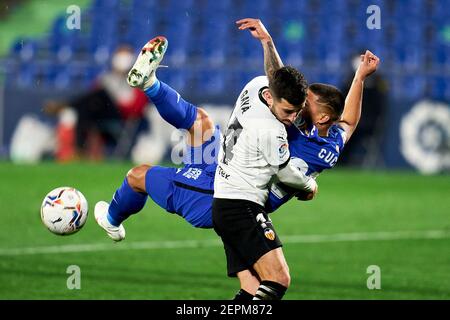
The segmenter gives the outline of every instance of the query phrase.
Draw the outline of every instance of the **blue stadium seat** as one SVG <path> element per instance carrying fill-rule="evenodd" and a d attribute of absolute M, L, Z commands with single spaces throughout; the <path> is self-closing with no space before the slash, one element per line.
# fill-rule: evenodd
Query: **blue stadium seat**
<path fill-rule="evenodd" d="M 240 17 L 235 16 L 234 18 L 236 19 L 248 17 L 253 17 L 261 19 L 264 22 L 268 20 L 270 16 L 272 16 L 277 9 L 278 5 L 274 5 L 270 0 L 259 0 L 256 5 L 254 1 L 244 1 L 242 2 L 240 10 L 238 10 Z M 230 23 L 234 23 L 234 21 L 230 21 Z"/>
<path fill-rule="evenodd" d="M 437 76 L 430 78 L 430 92 L 431 98 L 438 100 L 444 100 L 449 98 L 450 96 L 450 85 L 449 80 L 447 77 L 441 76 Z"/>
<path fill-rule="evenodd" d="M 159 32 L 157 32 L 155 24 L 152 19 L 145 20 L 141 20 L 137 19 L 138 20 L 134 20 L 130 23 L 130 27 L 128 31 L 127 37 L 128 41 L 136 50 L 140 50 L 143 45 L 150 39 L 157 35 L 162 34 Z"/>
<path fill-rule="evenodd" d="M 35 82 L 37 71 L 36 65 L 32 63 L 26 63 L 26 62 L 20 64 L 17 70 L 18 72 L 16 77 L 15 82 L 19 87 L 30 87 L 36 84 L 35 83 Z"/>
<path fill-rule="evenodd" d="M 404 74 L 393 76 L 390 79 L 389 83 L 392 94 L 394 98 L 407 101 L 415 101 L 421 99 L 425 97 L 426 89 L 426 79 L 422 77 L 415 77 L 413 72 L 409 74 Z"/>
<path fill-rule="evenodd" d="M 433 63 L 436 67 L 441 69 L 445 68 L 450 69 L 450 44 L 448 45 L 439 45 L 432 51 L 434 52 L 433 59 Z"/>
<path fill-rule="evenodd" d="M 167 28 L 162 34 L 167 37 L 169 41 L 169 45 L 180 46 L 184 48 L 191 43 L 195 45 L 198 36 L 193 35 L 192 25 L 189 23 L 184 24 L 177 21 L 176 23 L 170 24 Z"/>
<path fill-rule="evenodd" d="M 396 50 L 395 61 L 394 61 L 396 65 L 405 71 L 418 71 L 422 67 L 425 62 L 425 51 L 421 47 L 412 45 L 404 45 Z"/>
<path fill-rule="evenodd" d="M 395 80 L 392 85 L 392 92 L 395 96 L 407 99 L 420 97 L 423 92 L 425 78 L 432 73 L 433 97 L 449 97 L 450 45 L 444 31 L 450 20 L 450 0 L 425 1 L 421 0 L 336 0 L 330 3 L 317 0 L 291 0 L 287 1 L 263 0 L 257 2 L 232 0 L 215 1 L 203 0 L 126 0 L 93 0 L 90 8 L 83 10 L 82 30 L 67 30 L 65 13 L 54 20 L 48 36 L 42 39 L 19 39 L 11 49 L 10 56 L 16 63 L 15 82 L 25 85 L 35 85 L 37 80 L 43 85 L 52 85 L 64 88 L 73 85 L 85 86 L 104 68 L 108 66 L 111 54 L 118 44 L 129 43 L 138 51 L 150 39 L 157 35 L 165 35 L 169 40 L 169 48 L 164 61 L 170 68 L 160 70 L 159 74 L 182 91 L 204 87 L 206 94 L 220 94 L 227 90 L 237 91 L 254 76 L 262 73 L 262 51 L 259 43 L 246 32 L 238 31 L 234 23 L 236 19 L 248 16 L 261 18 L 273 36 L 281 57 L 285 62 L 305 70 L 311 80 L 335 83 L 348 71 L 350 58 L 358 52 L 367 48 L 379 55 L 382 60 L 382 68 Z M 370 30 L 365 27 L 367 7 L 373 4 L 381 7 L 382 30 Z M 72 64 L 75 60 L 76 69 Z"/>
<path fill-rule="evenodd" d="M 326 44 L 321 46 L 319 59 L 320 63 L 325 69 L 331 71 L 336 70 L 341 68 L 348 63 L 348 59 L 350 58 L 348 53 L 342 46 L 334 44 Z"/>
<path fill-rule="evenodd" d="M 450 101 L 450 81 L 447 76 L 447 78 L 445 80 L 445 84 L 446 88 L 445 86 L 444 99 L 442 99 L 448 102 Z"/>
<path fill-rule="evenodd" d="M 404 38 L 399 40 L 405 43 L 409 43 L 417 45 L 423 45 L 423 43 L 427 41 L 426 32 L 426 28 L 424 27 L 426 24 L 426 19 L 415 19 L 415 23 L 411 23 L 407 21 L 402 23 L 397 24 L 398 31 L 398 38 Z"/>
<path fill-rule="evenodd" d="M 132 0 L 131 4 L 131 8 L 134 12 L 135 13 L 153 9 L 159 7 L 159 6 L 161 3 L 161 1 L 157 0 L 148 0 L 144 1 L 140 0 Z"/>
<path fill-rule="evenodd" d="M 223 0 L 219 1 L 207 1 L 206 9 L 208 12 L 212 12 L 214 14 L 221 13 L 221 14 L 229 12 L 234 10 L 236 2 L 232 0 Z M 265 2 L 268 0 L 264 0 L 259 2 L 258 1 L 258 5 L 265 6 Z"/>
<path fill-rule="evenodd" d="M 158 77 L 169 84 L 176 90 L 181 93 L 190 92 L 192 89 L 190 82 L 188 80 L 190 76 L 190 71 L 183 68 L 174 68 L 169 66 L 169 68 L 162 69 L 158 74 Z"/>
<path fill-rule="evenodd" d="M 37 50 L 37 43 L 35 40 L 24 38 L 20 39 L 17 39 L 14 43 L 11 49 L 11 53 L 12 57 L 17 57 L 22 61 L 29 61 L 35 58 L 35 57 Z"/>
<path fill-rule="evenodd" d="M 227 73 L 224 69 L 210 69 L 204 70 L 198 73 L 198 81 L 196 89 L 198 95 L 200 92 L 209 96 L 212 95 L 217 95 L 221 93 L 226 92 L 226 88 L 228 84 Z"/>
<path fill-rule="evenodd" d="M 422 0 L 413 0 L 403 1 L 393 1 L 393 15 L 397 18 L 408 17 L 411 19 L 420 18 L 423 14 L 423 13 L 427 11 L 426 6 L 426 1 Z"/>
<path fill-rule="evenodd" d="M 64 65 L 56 65 L 54 66 L 55 70 L 55 74 L 53 80 L 55 89 L 56 88 L 61 89 L 65 89 L 70 87 L 71 85 L 71 81 L 69 69 L 70 68 L 68 65 L 62 64 Z"/>
<path fill-rule="evenodd" d="M 94 0 L 92 6 L 93 10 L 101 12 L 100 11 L 106 12 L 104 11 L 107 11 L 108 12 L 116 10 L 120 5 L 121 0 Z"/>
<path fill-rule="evenodd" d="M 425 94 L 426 84 L 426 79 L 422 77 L 416 77 L 415 78 L 414 73 L 412 73 L 406 76 L 405 76 L 403 80 L 404 92 L 406 95 L 405 99 L 411 99 L 418 100 L 423 98 Z"/>
<path fill-rule="evenodd" d="M 391 75 L 387 77 L 389 84 L 390 91 L 392 98 L 397 99 L 403 99 L 408 94 L 404 92 L 403 79 L 403 77 Z"/>
<path fill-rule="evenodd" d="M 253 70 L 238 69 L 236 70 L 232 70 L 230 73 L 230 83 L 231 85 L 229 90 L 234 93 L 233 96 L 232 100 L 235 100 L 238 95 L 245 85 L 255 77 L 263 75 L 263 69 L 259 69 L 252 71 Z"/>
<path fill-rule="evenodd" d="M 330 4 L 326 2 L 321 2 L 320 10 L 320 14 L 323 16 L 334 17 L 345 17 L 349 16 L 351 11 L 353 11 L 351 5 L 350 5 L 348 0 L 334 0 L 332 5 L 328 5 Z M 335 21 L 338 19 L 331 19 Z"/>
<path fill-rule="evenodd" d="M 339 72 L 328 72 L 330 73 L 325 73 L 322 78 L 324 83 L 332 85 L 338 88 L 341 86 L 344 80 L 344 76 Z"/>
<path fill-rule="evenodd" d="M 42 60 L 35 63 L 36 70 L 36 74 L 34 76 L 34 81 L 40 85 L 41 86 L 47 87 L 51 88 L 54 87 L 55 82 L 54 82 L 56 75 L 57 71 L 57 67 L 54 61 L 48 60 Z"/>
<path fill-rule="evenodd" d="M 309 10 L 307 1 L 280 1 L 278 5 L 276 6 L 279 6 L 279 11 L 280 15 L 286 19 L 299 18 L 305 15 L 306 14 L 310 14 L 310 10 Z"/>
<path fill-rule="evenodd" d="M 448 22 L 450 18 L 449 8 L 450 6 L 450 0 L 438 0 L 434 1 L 430 1 L 429 4 L 429 10 L 430 18 L 431 16 L 435 22 L 441 23 L 446 21 Z"/>
<path fill-rule="evenodd" d="M 284 41 L 280 41 L 276 43 L 279 55 L 286 64 L 296 67 L 303 65 L 304 61 L 305 42 L 298 42 L 296 43 Z"/>
<path fill-rule="evenodd" d="M 72 86 L 79 88 L 81 87 L 84 88 L 88 88 L 91 84 L 92 86 L 92 82 L 91 75 L 89 65 L 85 62 L 79 61 L 75 61 L 70 64 L 69 71 L 71 87 Z"/>

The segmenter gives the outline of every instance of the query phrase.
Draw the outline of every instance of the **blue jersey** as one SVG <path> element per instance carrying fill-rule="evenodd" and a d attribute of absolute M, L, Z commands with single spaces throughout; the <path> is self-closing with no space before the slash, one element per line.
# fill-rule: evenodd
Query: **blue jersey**
<path fill-rule="evenodd" d="M 288 134 L 289 148 L 291 156 L 291 162 L 300 170 L 308 176 L 317 177 L 323 170 L 332 168 L 335 165 L 344 146 L 345 140 L 345 131 L 336 124 L 330 127 L 327 137 L 322 137 L 318 135 L 318 131 L 315 126 L 311 126 L 304 130 L 300 130 L 294 126 L 288 127 Z M 271 185 L 268 202 L 266 204 L 266 209 L 269 213 L 274 211 L 294 196 L 297 191 L 277 181 L 275 176 Z"/>

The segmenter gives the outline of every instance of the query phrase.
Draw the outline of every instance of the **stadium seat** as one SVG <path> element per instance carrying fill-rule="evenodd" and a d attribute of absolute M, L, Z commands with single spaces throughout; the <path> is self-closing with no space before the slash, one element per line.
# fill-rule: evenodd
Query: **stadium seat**
<path fill-rule="evenodd" d="M 407 95 L 407 98 L 418 100 L 424 98 L 425 94 L 426 86 L 426 82 L 425 78 L 421 77 L 414 77 L 414 73 L 412 73 L 404 78 L 404 91 Z"/>
<path fill-rule="evenodd" d="M 11 56 L 13 57 L 17 57 L 22 61 L 29 61 L 35 58 L 37 47 L 36 41 L 35 41 L 31 39 L 23 38 L 21 39 L 17 39 L 13 45 L 11 49 Z"/>
<path fill-rule="evenodd" d="M 450 69 L 450 44 L 448 45 L 439 45 L 433 50 L 434 54 L 433 61 L 437 68 L 445 68 Z"/>
<path fill-rule="evenodd" d="M 421 47 L 409 44 L 406 44 L 396 50 L 396 54 L 394 62 L 397 66 L 406 71 L 419 71 L 425 61 L 425 52 Z"/>
<path fill-rule="evenodd" d="M 167 68 L 163 68 L 158 71 L 158 77 L 160 80 L 169 84 L 180 93 L 184 93 L 189 88 L 190 84 L 186 80 L 188 79 L 188 75 L 184 68 L 180 68 L 176 66 L 170 66 Z"/>
<path fill-rule="evenodd" d="M 402 17 L 406 16 L 411 18 L 413 19 L 422 17 L 424 12 L 426 12 L 426 1 L 420 0 L 410 0 L 408 1 L 394 1 L 393 4 L 394 4 L 393 9 L 393 15 L 396 17 Z"/>
<path fill-rule="evenodd" d="M 209 96 L 217 95 L 224 92 L 227 86 L 228 80 L 227 82 L 226 72 L 220 69 L 216 69 L 214 70 L 205 70 L 199 73 L 199 77 L 197 85 L 197 92 L 201 92 Z"/>
<path fill-rule="evenodd" d="M 96 11 L 101 11 L 105 12 L 106 11 L 108 12 L 116 10 L 119 7 L 121 0 L 94 0 L 92 6 L 93 10 Z"/>
<path fill-rule="evenodd" d="M 280 15 L 286 19 L 300 18 L 306 14 L 311 14 L 309 9 L 308 11 L 308 8 L 307 1 L 280 1 L 279 5 L 279 11 Z"/>
<path fill-rule="evenodd" d="M 111 54 L 119 44 L 129 44 L 138 51 L 151 37 L 161 34 L 168 38 L 170 44 L 165 61 L 171 68 L 160 72 L 185 90 L 193 77 L 193 83 L 206 86 L 207 92 L 219 94 L 233 77 L 237 88 L 252 76 L 262 71 L 262 53 L 259 44 L 246 33 L 238 31 L 234 24 L 234 20 L 248 16 L 260 17 L 269 30 L 284 61 L 307 70 L 312 76 L 329 81 L 338 81 L 337 74 L 346 74 L 351 56 L 367 48 L 379 55 L 388 75 L 400 80 L 391 89 L 395 96 L 406 96 L 409 90 L 423 91 L 423 83 L 431 73 L 450 72 L 450 46 L 444 32 L 450 18 L 449 10 L 450 0 L 432 1 L 415 0 L 407 1 L 371 0 L 335 0 L 332 4 L 316 0 L 306 1 L 292 0 L 288 1 L 262 0 L 257 2 L 228 0 L 221 1 L 191 0 L 182 1 L 174 0 L 159 1 L 155 0 L 93 0 L 90 7 L 83 10 L 83 28 L 79 30 L 67 30 L 65 13 L 56 17 L 46 38 L 18 39 L 10 50 L 10 57 L 16 64 L 17 75 L 13 77 L 18 84 L 33 84 L 37 78 L 47 85 L 65 87 L 75 83 L 84 86 L 103 68 L 108 65 Z M 366 11 L 369 5 L 378 5 L 382 11 L 382 30 L 369 30 L 362 25 L 368 16 Z M 447 94 L 450 80 L 447 75 L 442 79 L 432 81 L 438 84 L 433 94 L 442 97 Z M 73 60 L 86 65 L 80 69 L 85 75 L 78 72 L 68 72 L 61 66 Z M 399 76 L 401 72 L 414 73 L 416 79 L 407 83 Z M 230 64 L 236 68 L 247 68 L 246 72 L 234 72 L 229 69 Z M 195 76 L 195 70 L 201 70 L 202 76 Z M 45 71 L 38 67 L 50 63 Z M 24 63 L 30 61 L 35 61 L 30 66 Z"/>
<path fill-rule="evenodd" d="M 15 81 L 18 87 L 31 87 L 35 85 L 35 82 L 37 71 L 36 65 L 32 63 L 21 63 L 17 70 L 18 72 Z"/>
<path fill-rule="evenodd" d="M 442 76 L 436 76 L 430 78 L 429 86 L 431 98 L 438 100 L 444 100 L 444 101 L 450 97 L 450 85 L 449 80 Z"/>
<path fill-rule="evenodd" d="M 410 74 L 405 74 L 393 76 L 390 79 L 390 87 L 392 90 L 393 97 L 400 100 L 411 102 L 424 98 L 426 95 L 426 79 L 421 77 L 414 77 L 414 73 L 408 73 Z"/>

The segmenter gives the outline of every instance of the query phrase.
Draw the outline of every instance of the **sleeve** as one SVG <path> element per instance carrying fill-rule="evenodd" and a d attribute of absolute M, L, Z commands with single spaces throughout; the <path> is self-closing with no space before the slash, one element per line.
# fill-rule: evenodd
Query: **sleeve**
<path fill-rule="evenodd" d="M 312 192 L 317 188 L 317 184 L 315 180 L 311 177 L 306 176 L 306 175 L 295 167 L 292 163 L 288 163 L 288 165 L 278 171 L 277 176 L 281 182 L 285 184 L 290 187 L 308 192 Z"/>
<path fill-rule="evenodd" d="M 287 133 L 284 127 L 277 126 L 276 129 L 268 130 L 259 130 L 261 133 L 258 140 L 258 148 L 268 163 L 270 165 L 276 168 L 282 168 L 286 166 L 289 161 L 290 157 L 289 147 L 287 137 Z"/>
<path fill-rule="evenodd" d="M 335 126 L 337 141 L 338 145 L 340 149 L 341 150 L 342 150 L 345 144 L 345 142 L 347 139 L 347 135 L 344 129 L 338 125 Z"/>

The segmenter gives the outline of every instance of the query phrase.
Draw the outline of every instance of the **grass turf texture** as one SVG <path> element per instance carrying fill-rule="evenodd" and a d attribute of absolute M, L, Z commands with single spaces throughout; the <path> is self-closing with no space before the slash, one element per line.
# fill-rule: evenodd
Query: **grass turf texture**
<path fill-rule="evenodd" d="M 230 299 L 238 289 L 237 281 L 226 277 L 224 252 L 220 245 L 211 246 L 125 250 L 115 249 L 126 243 L 199 240 L 217 239 L 213 230 L 195 229 L 178 216 L 166 213 L 149 200 L 143 211 L 126 222 L 127 238 L 123 243 L 113 244 L 95 223 L 93 209 L 98 200 L 109 200 L 131 165 L 124 164 L 80 164 L 60 165 L 49 163 L 33 166 L 20 166 L 0 162 L 0 205 L 0 251 L 7 249 L 88 244 L 111 245 L 112 249 L 105 251 L 20 255 L 0 255 L 0 299 Z M 292 283 L 284 299 L 450 299 L 450 236 L 442 239 L 420 239 L 353 241 L 308 243 L 285 243 L 284 250 L 291 271 Z M 434 230 L 450 230 L 450 180 L 448 175 L 427 177 L 401 172 L 377 173 L 335 169 L 322 175 L 319 179 L 320 192 L 316 200 L 311 202 L 300 202 L 294 199 L 271 217 L 281 238 L 293 235 L 325 235 L 341 233 L 384 232 Z M 53 188 L 64 185 L 73 186 L 82 191 L 88 200 L 90 210 L 87 222 L 83 229 L 74 235 L 62 237 L 51 234 L 40 221 L 39 211 L 43 196 Z M 65 272 L 69 265 L 78 265 L 81 269 L 81 290 L 68 290 L 66 284 L 69 275 Z M 378 265 L 381 269 L 381 290 L 367 290 L 368 265 Z"/>

